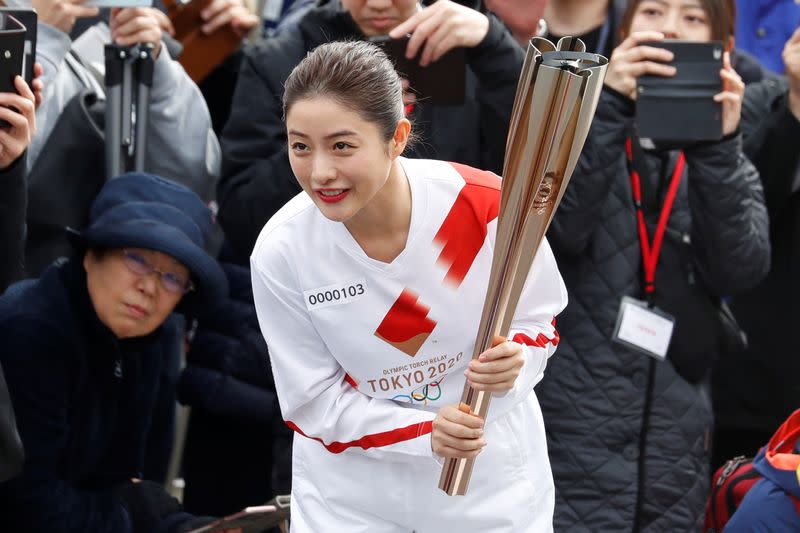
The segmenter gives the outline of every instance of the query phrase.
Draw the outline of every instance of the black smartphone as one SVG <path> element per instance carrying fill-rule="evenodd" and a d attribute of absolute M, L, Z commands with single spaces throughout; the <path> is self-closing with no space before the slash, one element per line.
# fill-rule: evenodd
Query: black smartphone
<path fill-rule="evenodd" d="M 33 66 L 36 59 L 37 25 L 39 19 L 34 8 L 16 8 L 0 7 L 0 13 L 8 14 L 18 20 L 25 28 L 24 56 L 23 61 L 23 77 L 29 86 L 33 79 Z"/>
<path fill-rule="evenodd" d="M 454 48 L 426 67 L 422 67 L 419 63 L 419 56 L 410 59 L 406 58 L 406 50 L 410 36 L 394 39 L 386 36 L 369 37 L 369 41 L 382 47 L 389 58 L 394 64 L 399 75 L 407 79 L 411 88 L 416 93 L 418 101 L 444 105 L 463 105 L 465 97 L 466 69 L 466 58 L 464 48 Z"/>
<path fill-rule="evenodd" d="M 722 105 L 713 100 L 713 96 L 722 91 L 721 71 L 724 48 L 722 41 L 697 42 L 673 40 L 641 43 L 645 45 L 670 50 L 674 55 L 671 65 L 676 68 L 676 74 L 671 77 L 646 75 L 639 77 L 637 89 L 636 118 L 637 132 L 640 137 L 660 141 L 683 143 L 718 140 L 722 137 Z"/>
<path fill-rule="evenodd" d="M 0 12 L 0 92 L 17 92 L 14 81 L 15 76 L 23 74 L 25 31 L 25 27 L 14 17 L 6 13 Z"/>

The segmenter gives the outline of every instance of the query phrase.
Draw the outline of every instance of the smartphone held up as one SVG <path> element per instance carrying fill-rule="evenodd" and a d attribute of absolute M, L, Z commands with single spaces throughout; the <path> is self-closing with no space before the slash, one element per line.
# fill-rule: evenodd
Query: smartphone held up
<path fill-rule="evenodd" d="M 407 79 L 412 90 L 417 94 L 417 98 L 432 104 L 451 105 L 463 105 L 465 97 L 466 58 L 464 48 L 455 48 L 443 55 L 440 59 L 425 67 L 419 65 L 419 57 L 407 58 L 406 51 L 410 36 L 394 39 L 385 35 L 370 37 L 369 41 L 374 43 L 381 47 L 394 64 L 397 71 L 400 76 Z"/>
<path fill-rule="evenodd" d="M 6 92 L 17 93 L 14 83 L 15 77 L 24 73 L 26 64 L 26 26 L 21 23 L 19 19 L 7 10 L 0 10 L 0 92 Z M 30 62 L 31 78 L 33 62 Z M 33 26 L 35 33 L 35 22 Z M 30 85 L 30 80 L 26 80 Z"/>
<path fill-rule="evenodd" d="M 663 48 L 673 52 L 674 58 L 670 64 L 676 68 L 676 74 L 671 77 L 645 75 L 638 79 L 636 107 L 636 123 L 639 137 L 655 141 L 684 144 L 694 142 L 719 140 L 722 136 L 722 104 L 713 100 L 714 96 L 724 90 L 720 74 L 723 64 L 724 45 L 720 41 L 704 42 L 668 40 L 641 43 L 648 46 Z"/>

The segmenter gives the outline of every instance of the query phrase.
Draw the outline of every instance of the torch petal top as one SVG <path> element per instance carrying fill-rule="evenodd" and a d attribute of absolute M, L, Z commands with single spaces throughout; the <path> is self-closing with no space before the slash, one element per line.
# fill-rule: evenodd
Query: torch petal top
<path fill-rule="evenodd" d="M 607 66 L 608 59 L 598 54 L 587 52 L 585 43 L 579 38 L 567 36 L 560 38 L 556 46 L 546 38 L 536 37 L 532 38 L 529 44 L 528 54 L 538 64 L 571 71 L 576 74 L 583 70 Z"/>

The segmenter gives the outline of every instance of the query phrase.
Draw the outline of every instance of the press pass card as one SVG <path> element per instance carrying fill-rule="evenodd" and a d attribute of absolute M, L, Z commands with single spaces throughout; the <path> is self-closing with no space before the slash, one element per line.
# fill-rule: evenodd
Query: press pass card
<path fill-rule="evenodd" d="M 650 307 L 646 302 L 625 296 L 622 300 L 612 340 L 620 343 L 661 360 L 665 360 L 674 328 L 675 318 L 655 307 Z"/>

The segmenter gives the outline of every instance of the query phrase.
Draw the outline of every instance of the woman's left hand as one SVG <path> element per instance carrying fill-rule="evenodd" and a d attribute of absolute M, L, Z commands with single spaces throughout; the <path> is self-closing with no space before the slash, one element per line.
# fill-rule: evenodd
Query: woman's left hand
<path fill-rule="evenodd" d="M 723 83 L 723 91 L 714 96 L 714 101 L 722 103 L 722 116 L 723 136 L 729 135 L 736 131 L 739 126 L 741 116 L 742 102 L 745 90 L 745 85 L 741 78 L 731 66 L 729 52 L 725 52 L 723 56 L 723 69 L 719 72 Z"/>
<path fill-rule="evenodd" d="M 511 341 L 504 341 L 486 351 L 476 360 L 470 361 L 468 370 L 464 373 L 473 389 L 502 394 L 512 389 L 518 377 L 525 362 L 523 347 L 521 344 Z"/>
<path fill-rule="evenodd" d="M 438 0 L 431 5 L 420 10 L 407 20 L 393 29 L 388 35 L 393 38 L 399 38 L 411 34 L 406 50 L 406 57 L 410 59 L 415 57 L 422 48 L 419 64 L 424 67 L 436 61 L 453 48 L 461 47 L 470 48 L 477 46 L 487 34 L 489 29 L 489 18 L 480 12 L 449 0 Z"/>

